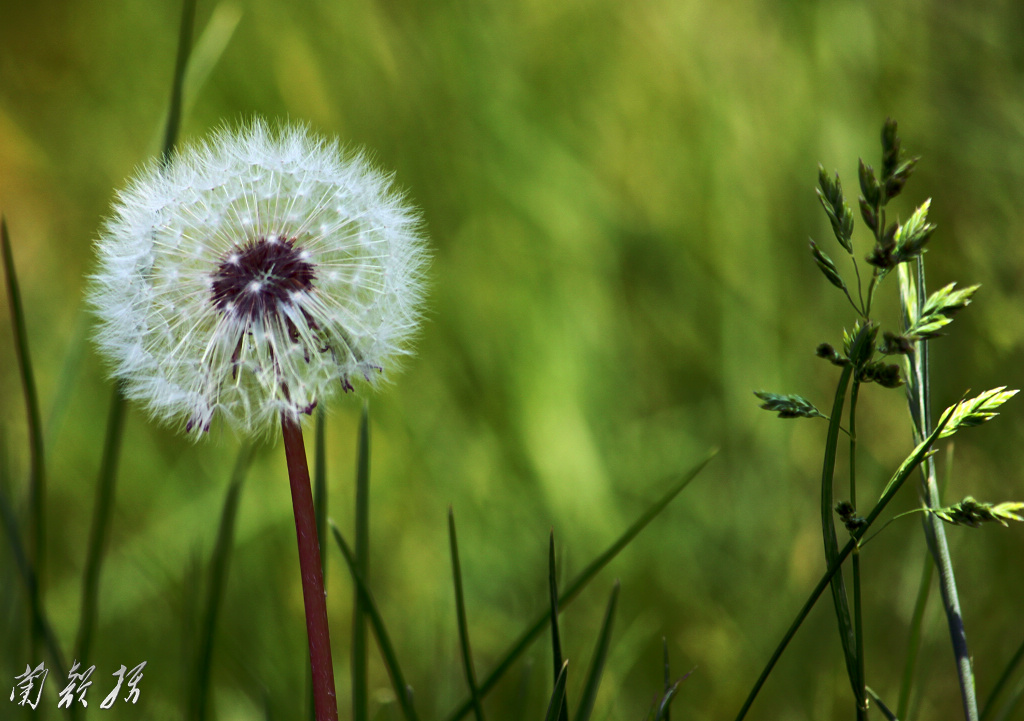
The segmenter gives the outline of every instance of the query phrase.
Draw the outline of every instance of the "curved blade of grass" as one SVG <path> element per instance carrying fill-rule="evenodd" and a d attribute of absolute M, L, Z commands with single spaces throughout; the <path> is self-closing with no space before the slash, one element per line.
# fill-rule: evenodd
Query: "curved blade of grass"
<path fill-rule="evenodd" d="M 477 721 L 485 721 L 480 697 L 477 685 L 469 638 L 468 626 L 465 609 L 461 568 L 453 509 L 449 505 L 448 518 L 450 549 L 452 564 L 456 605 L 457 621 L 462 659 L 475 717 Z"/>
<path fill-rule="evenodd" d="M 560 718 L 561 710 L 564 706 L 566 702 L 565 697 L 565 688 L 567 677 L 568 660 L 564 660 L 560 670 L 556 677 L 554 686 L 545 717 L 545 721 L 556 721 Z"/>
<path fill-rule="evenodd" d="M 995 718 L 995 721 L 1009 721 L 1013 718 L 1020 718 L 1011 716 L 1019 705 L 1024 696 L 1024 682 L 1021 682 L 1016 688 L 1000 712 Z"/>
<path fill-rule="evenodd" d="M 32 594 L 31 590 L 35 585 L 34 572 L 21 540 L 21 536 L 14 511 L 5 493 L 0 492 L 0 520 L 5 530 L 12 553 L 26 589 L 29 593 L 29 609 L 32 616 L 32 626 L 37 629 L 50 655 L 54 671 L 58 678 L 67 678 L 66 664 L 56 636 L 43 608 L 38 603 L 38 596 Z"/>
<path fill-rule="evenodd" d="M 852 363 L 844 367 L 838 383 L 830 417 L 822 473 L 821 502 L 821 514 L 826 566 L 831 568 L 839 554 L 833 512 L 834 507 L 833 484 L 841 420 L 845 398 L 854 368 Z M 859 695 L 858 666 L 854 650 L 856 642 L 844 579 L 841 572 L 832 577 L 831 589 L 847 671 L 855 697 Z M 864 341 L 865 333 L 860 333 L 855 343 Z M 855 346 L 850 355 L 854 356 L 857 352 Z"/>
<path fill-rule="evenodd" d="M 1024 642 L 1022 642 L 1003 670 L 985 701 L 980 717 L 981 721 L 983 721 L 991 715 L 994 711 L 995 702 L 1004 688 L 1009 682 L 1017 668 L 1024 659 Z M 1018 701 L 1020 696 L 1020 691 L 1017 695 Z"/>
<path fill-rule="evenodd" d="M 184 81 L 192 46 L 196 0 L 184 0 L 179 31 L 179 38 L 169 106 L 168 119 L 165 131 L 162 155 L 162 162 L 166 163 L 170 158 L 179 133 L 182 111 L 182 102 Z"/>
<path fill-rule="evenodd" d="M 192 106 L 199 91 L 223 54 L 235 31 L 242 16 L 242 11 L 236 2 L 221 2 L 214 8 L 204 29 L 195 43 L 186 73 L 183 96 L 183 109 L 186 114 Z"/>
<path fill-rule="evenodd" d="M 15 353 L 17 359 L 24 398 L 30 451 L 28 557 L 32 570 L 29 592 L 32 607 L 39 608 L 43 605 L 45 566 L 45 544 L 46 528 L 45 509 L 46 489 L 42 427 L 37 392 L 28 344 L 27 329 L 6 219 L 0 215 L 0 241 L 9 300 Z M 39 629 L 35 624 L 31 624 L 32 648 L 40 641 Z"/>
<path fill-rule="evenodd" d="M 923 622 L 929 596 L 934 569 L 934 564 L 931 558 L 926 555 L 923 561 L 913 613 L 910 625 L 910 631 L 907 647 L 907 655 L 901 680 L 897 706 L 896 717 L 905 718 L 909 708 L 910 699 L 917 665 L 917 657 L 920 650 Z"/>
<path fill-rule="evenodd" d="M 201 721 L 206 718 L 207 699 L 211 674 L 214 638 L 217 618 L 224 587 L 226 581 L 233 544 L 235 522 L 241 492 L 253 455 L 253 448 L 246 443 L 240 450 L 224 502 L 215 546 L 211 557 L 206 599 L 195 667 L 195 679 L 192 718 Z"/>
<path fill-rule="evenodd" d="M 551 635 L 553 666 L 553 677 L 556 681 L 560 673 L 564 670 L 558 622 L 559 608 L 553 530 L 549 537 L 549 594 Z M 567 699 L 563 693 L 561 710 L 558 717 L 559 721 L 567 721 L 568 717 Z"/>
<path fill-rule="evenodd" d="M 584 689 L 573 721 L 589 721 L 595 704 L 600 682 L 610 643 L 611 634 L 620 586 L 617 579 L 613 587 L 600 631 L 597 640 L 592 660 L 585 680 Z"/>
<path fill-rule="evenodd" d="M 67 348 L 55 386 L 52 402 L 45 421 L 43 437 L 52 439 L 56 437 L 64 421 L 73 393 L 73 389 L 83 361 L 88 344 L 87 336 L 90 324 L 89 313 L 83 308 L 78 312 L 73 329 L 68 339 Z M 54 452 L 50 447 L 46 452 L 48 456 Z"/>
<path fill-rule="evenodd" d="M 561 593 L 559 600 L 560 607 L 564 608 L 597 574 L 608 563 L 646 527 L 703 469 L 718 452 L 713 451 L 678 480 L 658 501 L 653 504 L 613 543 L 576 576 Z M 535 619 L 512 645 L 495 668 L 480 685 L 480 693 L 485 697 L 526 649 L 541 633 L 549 620 L 549 611 L 545 610 Z M 467 699 L 448 716 L 446 721 L 457 721 L 466 715 L 471 707 L 471 700 Z"/>
<path fill-rule="evenodd" d="M 361 416 L 357 444 L 357 467 L 355 489 L 355 564 L 365 582 L 369 577 L 369 491 L 370 435 L 368 416 L 368 404 L 364 403 Z M 353 603 L 353 625 L 351 645 L 353 717 L 355 721 L 368 721 L 368 689 L 366 611 L 363 596 L 357 586 Z"/>
<path fill-rule="evenodd" d="M 115 491 L 119 453 L 123 432 L 126 402 L 119 387 L 112 396 L 109 409 L 104 443 L 96 491 L 96 496 L 82 588 L 78 633 L 75 648 L 75 659 L 90 659 L 92 634 L 96 624 L 100 577 L 106 546 Z"/>
<path fill-rule="evenodd" d="M 741 721 L 746 715 L 775 665 L 827 585 L 839 571 L 842 565 L 907 479 L 931 453 L 932 447 L 939 437 L 949 418 L 946 414 L 940 421 L 934 431 L 912 451 L 890 479 L 882 496 L 865 519 L 862 525 L 838 554 L 835 562 L 830 565 L 789 627 L 747 697 L 735 720 Z"/>
<path fill-rule="evenodd" d="M 362 598 L 365 612 L 374 631 L 400 707 L 407 721 L 416 721 L 417 717 L 412 697 L 412 689 L 406 684 L 391 641 L 371 592 L 357 567 L 354 555 L 335 524 L 331 523 L 331 531 L 344 557 L 355 585 Z"/>

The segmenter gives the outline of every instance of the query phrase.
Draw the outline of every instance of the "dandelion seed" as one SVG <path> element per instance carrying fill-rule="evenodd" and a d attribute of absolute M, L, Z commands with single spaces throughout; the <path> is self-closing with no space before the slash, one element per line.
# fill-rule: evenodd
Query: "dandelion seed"
<path fill-rule="evenodd" d="M 336 143 L 323 140 L 302 127 L 288 126 L 273 130 L 258 120 L 240 130 L 220 130 L 211 140 L 184 149 L 163 166 L 154 164 L 141 171 L 120 195 L 97 244 L 99 264 L 88 296 L 100 319 L 97 343 L 124 384 L 127 396 L 144 404 L 154 417 L 198 433 L 223 420 L 246 436 L 271 431 L 284 416 L 295 420 L 362 378 L 372 385 L 407 352 L 407 344 L 418 326 L 426 255 L 416 216 L 391 187 L 390 178 L 371 168 L 362 155 L 344 157 Z"/>

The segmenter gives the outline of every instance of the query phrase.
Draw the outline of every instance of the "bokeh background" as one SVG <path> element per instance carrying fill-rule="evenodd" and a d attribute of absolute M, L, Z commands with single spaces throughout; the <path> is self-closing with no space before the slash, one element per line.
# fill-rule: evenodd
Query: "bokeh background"
<path fill-rule="evenodd" d="M 983 283 L 975 303 L 933 347 L 934 403 L 949 406 L 966 390 L 1023 385 L 1024 317 L 1024 5 L 1017 2 L 798 2 L 662 0 L 244 2 L 200 0 L 182 140 L 255 115 L 298 120 L 370 152 L 420 208 L 433 251 L 428 315 L 415 356 L 385 391 L 372 396 L 372 583 L 424 719 L 443 718 L 464 698 L 444 519 L 451 503 L 458 522 L 470 625 L 481 677 L 545 603 L 547 536 L 553 528 L 565 579 L 575 574 L 668 487 L 669 479 L 717 447 L 718 458 L 564 613 L 562 629 L 575 700 L 612 581 L 621 579 L 620 607 L 595 719 L 641 719 L 661 689 L 661 638 L 666 637 L 675 673 L 695 670 L 679 691 L 674 717 L 731 719 L 823 567 L 817 498 L 825 423 L 781 421 L 758 409 L 754 389 L 801 393 L 828 409 L 838 372 L 812 354 L 854 320 L 849 304 L 820 275 L 806 249 L 809 235 L 849 270 L 814 195 L 818 162 L 839 171 L 854 202 L 858 155 L 877 167 L 882 120 L 897 117 L 906 149 L 924 158 L 894 210 L 904 217 L 929 196 L 938 228 L 927 256 L 931 285 Z M 83 290 L 95 238 L 115 192 L 138 165 L 158 152 L 167 111 L 180 13 L 179 3 L 125 0 L 25 3 L 0 1 L 0 204 L 14 245 L 46 431 L 49 526 L 45 603 L 66 649 L 74 642 L 84 556 L 111 384 L 89 341 Z M 147 660 L 139 708 L 119 703 L 102 718 L 182 719 L 204 575 L 239 440 L 224 430 L 193 446 L 132 409 L 129 413 L 93 654 L 98 706 L 106 673 Z M 218 719 L 298 718 L 305 703 L 305 632 L 283 455 L 279 446 L 261 449 L 244 490 L 214 660 L 214 711 Z M 949 531 L 982 699 L 1023 637 L 1024 528 Z M 891 525 L 864 553 L 869 685 L 894 703 L 924 546 L 919 521 L 914 516 Z M 756 703 L 751 718 L 804 719 L 852 716 L 833 614 L 825 602 L 812 614 Z M 994 424 L 959 435 L 947 499 L 1024 500 L 1021 409 L 1015 400 Z M 902 392 L 867 387 L 861 404 L 861 498 L 873 498 L 912 444 Z M 23 508 L 29 459 L 6 294 L 0 302 L 0 378 L 4 492 Z M 959 707 L 948 637 L 934 596 L 927 618 L 917 718 L 953 718 Z M 362 400 L 350 397 L 332 407 L 328 427 L 331 517 L 351 533 L 356 425 Z M 540 718 L 551 686 L 546 636 L 486 702 L 489 719 Z M 0 559 L 4 643 L 0 679 L 10 684 L 26 663 L 24 596 L 5 543 Z M 329 604 L 342 714 L 347 715 L 351 582 L 333 546 L 328 567 Z M 399 718 L 383 666 L 374 660 L 372 682 L 379 719 Z M 876 317 L 895 325 L 894 282 L 884 284 Z M 918 503 L 909 485 L 894 504 L 898 512 Z M 858 217 L 859 257 L 870 250 Z M 58 716 L 51 678 L 47 718 Z"/>

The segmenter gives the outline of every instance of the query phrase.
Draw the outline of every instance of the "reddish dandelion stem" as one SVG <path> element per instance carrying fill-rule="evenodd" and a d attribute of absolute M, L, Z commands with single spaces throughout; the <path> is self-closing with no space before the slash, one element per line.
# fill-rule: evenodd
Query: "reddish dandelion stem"
<path fill-rule="evenodd" d="M 308 469 L 301 427 L 297 420 L 282 413 L 282 428 L 295 518 L 312 675 L 316 721 L 337 721 L 338 714 L 321 559 Z"/>

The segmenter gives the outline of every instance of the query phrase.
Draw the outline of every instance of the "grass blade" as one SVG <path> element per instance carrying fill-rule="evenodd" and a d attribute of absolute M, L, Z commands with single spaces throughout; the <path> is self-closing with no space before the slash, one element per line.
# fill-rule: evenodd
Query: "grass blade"
<path fill-rule="evenodd" d="M 556 677 L 553 690 L 545 716 L 545 721 L 556 721 L 560 718 L 561 710 L 564 706 L 566 702 L 565 697 L 565 689 L 567 677 L 568 660 L 563 662 L 559 672 Z"/>
<path fill-rule="evenodd" d="M 234 529 L 241 492 L 253 455 L 253 448 L 247 444 L 240 449 L 224 503 L 215 546 L 211 557 L 206 599 L 195 667 L 195 678 L 192 719 L 203 721 L 206 717 L 207 699 L 211 674 L 213 648 L 217 617 L 227 575 L 233 545 Z"/>
<path fill-rule="evenodd" d="M 43 603 L 45 567 L 45 508 L 46 490 L 42 428 L 36 385 L 28 346 L 27 329 L 6 219 L 0 215 L 0 242 L 10 305 L 12 327 L 25 404 L 30 456 L 29 497 L 28 560 L 32 569 L 29 593 L 33 608 L 41 608 Z M 39 639 L 39 628 L 34 624 L 30 624 L 33 649 Z"/>
<path fill-rule="evenodd" d="M 822 474 L 821 501 L 821 515 L 826 567 L 832 567 L 838 555 L 838 545 L 833 514 L 834 510 L 833 486 L 840 425 L 846 393 L 854 370 L 851 364 L 845 366 L 839 380 L 830 416 Z M 854 651 L 855 636 L 843 574 L 839 572 L 832 578 L 831 589 L 845 661 L 854 695 L 858 696 L 857 664 Z M 865 342 L 866 334 L 862 332 L 858 336 L 850 355 L 855 356 L 857 342 Z"/>
<path fill-rule="evenodd" d="M 100 578 L 106 546 L 115 491 L 118 463 L 123 432 L 126 402 L 119 387 L 111 399 L 97 486 L 90 537 L 85 566 L 75 658 L 84 659 L 90 658 L 92 634 L 96 623 Z"/>
<path fill-rule="evenodd" d="M 354 555 L 335 524 L 331 523 L 331 530 L 337 544 L 342 552 L 356 587 L 361 596 L 365 612 L 374 631 L 400 707 L 407 721 L 418 721 L 413 703 L 412 690 L 406 683 L 391 641 L 371 592 L 357 567 Z"/>
<path fill-rule="evenodd" d="M 550 614 L 551 637 L 553 664 L 553 679 L 557 683 L 558 677 L 566 671 L 563 661 L 558 623 L 558 617 L 559 609 L 553 530 L 549 537 L 549 592 Z M 567 721 L 568 717 L 567 699 L 563 692 L 561 706 L 558 716 L 559 721 Z"/>
<path fill-rule="evenodd" d="M 576 576 L 560 594 L 559 603 L 563 608 L 627 545 L 702 471 L 718 451 L 714 451 L 679 478 L 675 484 L 656 502 L 643 513 L 623 534 Z M 480 694 L 486 696 L 527 648 L 542 632 L 549 619 L 549 611 L 542 612 L 510 647 L 495 668 L 480 685 Z M 446 721 L 458 721 L 470 711 L 472 700 L 466 700 L 447 717 Z"/>
<path fill-rule="evenodd" d="M 453 509 L 449 505 L 448 520 L 451 558 L 452 560 L 458 629 L 463 663 L 475 717 L 477 721 L 485 721 L 480 697 L 478 690 L 471 650 L 465 608 L 461 568 Z"/>
<path fill-rule="evenodd" d="M 168 162 L 175 146 L 179 132 L 182 113 L 182 103 L 184 82 L 192 46 L 195 15 L 196 0 L 183 0 L 179 38 L 169 106 L 168 119 L 166 127 L 162 155 L 162 162 Z"/>
<path fill-rule="evenodd" d="M 590 667 L 587 674 L 583 691 L 575 717 L 573 721 L 589 721 L 596 699 L 600 684 L 601 677 L 607 656 L 620 586 L 617 580 L 613 587 L 602 625 L 598 637 Z"/>
<path fill-rule="evenodd" d="M 15 561 L 26 589 L 29 593 L 29 599 L 32 627 L 38 630 L 38 635 L 43 639 L 58 678 L 67 678 L 67 666 L 52 626 L 38 602 L 38 596 L 32 595 L 31 590 L 35 585 L 34 571 L 23 546 L 14 511 L 6 494 L 0 492 L 0 522 L 3 526 Z"/>
<path fill-rule="evenodd" d="M 1001 673 L 999 678 L 993 687 L 986 700 L 980 715 L 982 721 L 990 716 L 994 711 L 995 702 L 1002 690 L 1009 682 L 1018 666 L 1024 661 L 1024 642 L 1022 642 Z M 1020 691 L 1017 695 L 1018 701 L 1020 696 Z"/>
<path fill-rule="evenodd" d="M 364 582 L 369 579 L 369 490 L 370 434 L 368 415 L 368 405 L 364 403 L 358 432 L 355 512 L 355 564 Z M 353 625 L 351 646 L 352 668 L 352 697 L 354 721 L 368 721 L 368 689 L 366 611 L 362 593 L 357 586 L 353 603 Z"/>

